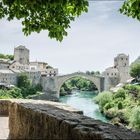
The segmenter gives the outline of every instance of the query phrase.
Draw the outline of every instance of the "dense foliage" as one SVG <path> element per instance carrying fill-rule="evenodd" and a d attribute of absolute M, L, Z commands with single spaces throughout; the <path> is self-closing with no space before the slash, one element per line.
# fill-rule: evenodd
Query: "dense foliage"
<path fill-rule="evenodd" d="M 42 91 L 42 88 L 40 84 L 36 85 L 32 85 L 32 84 L 28 77 L 25 73 L 21 73 L 18 77 L 17 85 L 19 89 L 20 88 L 21 89 L 21 93 L 23 97 L 23 98 L 27 98 L 29 96 L 37 94 L 37 91 Z"/>
<path fill-rule="evenodd" d="M 92 91 L 97 90 L 96 86 L 90 81 L 86 79 L 80 77 L 76 77 L 74 78 L 73 78 L 65 82 L 62 86 L 60 90 L 60 95 L 72 94 L 71 93 L 71 91 L 74 89 L 86 91 Z"/>
<path fill-rule="evenodd" d="M 123 5 L 121 9 L 120 8 L 120 12 L 128 16 L 136 19 L 140 21 L 140 0 L 126 0 Z"/>
<path fill-rule="evenodd" d="M 37 32 L 38 33 L 42 30 L 48 30 L 49 32 L 49 37 L 51 38 L 55 38 L 60 41 L 62 41 L 64 36 L 67 36 L 66 28 L 70 28 L 70 22 L 75 20 L 75 17 L 81 15 L 83 11 L 84 12 L 88 12 L 88 0 L 31 0 L 33 1 L 25 0 L 1 0 L 0 3 L 0 19 L 6 17 L 9 21 L 14 19 L 15 18 L 22 21 L 23 29 L 23 31 L 25 35 L 29 35 L 33 32 Z M 120 10 L 120 12 L 126 15 L 137 19 L 140 21 L 140 1 L 138 0 L 126 0 Z"/>
<path fill-rule="evenodd" d="M 70 28 L 70 21 L 74 21 L 75 17 L 81 15 L 82 12 L 87 12 L 88 8 L 88 4 L 87 0 L 31 0 L 33 1 L 25 0 L 2 0 L 0 3 L 0 18 L 6 17 L 8 20 L 12 20 L 15 18 L 22 21 L 23 29 L 24 34 L 27 35 L 32 34 L 30 33 L 35 32 L 39 33 L 42 30 L 48 30 L 49 32 L 49 37 L 54 38 L 62 42 L 63 36 L 67 36 L 66 28 Z"/>
<path fill-rule="evenodd" d="M 38 33 L 42 30 L 48 30 L 49 32 L 49 37 L 51 38 L 55 38 L 60 41 L 62 41 L 64 36 L 67 36 L 66 28 L 70 28 L 70 22 L 75 20 L 75 17 L 81 15 L 83 11 L 84 12 L 88 12 L 88 0 L 56 0 L 52 1 L 48 0 L 35 0 L 31 1 L 27 0 L 1 0 L 0 5 L 0 19 L 6 17 L 9 21 L 14 19 L 15 18 L 22 21 L 23 29 L 23 31 L 25 35 L 29 35 L 33 32 L 37 32 Z M 121 14 L 122 13 L 137 19 L 140 20 L 140 1 L 138 0 L 126 0 L 120 10 Z"/>
<path fill-rule="evenodd" d="M 3 58 L 1 59 L 6 59 L 13 60 L 14 58 L 14 56 L 12 55 L 8 55 L 0 54 L 0 59 Z"/>
<path fill-rule="evenodd" d="M 140 81 L 140 62 L 136 62 L 138 63 L 133 63 L 131 66 L 130 75 L 135 78 L 136 78 L 137 81 Z"/>
<path fill-rule="evenodd" d="M 9 90 L 5 89 L 6 90 L 0 89 L 0 99 L 14 98 L 23 98 L 22 94 L 21 93 L 21 89 L 16 87 L 13 88 Z"/>
<path fill-rule="evenodd" d="M 136 130 L 140 130 L 140 106 L 137 107 L 136 106 L 132 112 L 132 115 L 130 117 L 130 126 L 135 128 Z"/>
<path fill-rule="evenodd" d="M 6 89 L 0 89 L 0 99 L 11 98 L 27 98 L 32 96 L 33 95 L 40 94 L 38 93 L 42 91 L 42 86 L 40 84 L 34 85 L 32 85 L 32 84 L 28 77 L 25 73 L 23 73 L 19 75 L 18 78 L 18 82 L 17 86 L 19 87 L 15 87 L 8 89 L 4 88 Z"/>
<path fill-rule="evenodd" d="M 140 86 L 136 85 L 128 85 L 130 84 L 126 85 L 121 89 L 114 93 L 109 92 L 105 92 L 101 93 L 97 96 L 95 100 L 99 105 L 101 112 L 105 114 L 108 118 L 110 118 L 112 123 L 115 124 L 123 125 L 129 128 L 132 128 L 136 130 L 140 130 Z"/>

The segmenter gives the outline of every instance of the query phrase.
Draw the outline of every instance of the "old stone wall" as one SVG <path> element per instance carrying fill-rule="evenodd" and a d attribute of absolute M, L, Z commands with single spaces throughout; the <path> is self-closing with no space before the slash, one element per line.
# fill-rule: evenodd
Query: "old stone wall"
<path fill-rule="evenodd" d="M 125 139 L 123 140 L 130 139 L 140 139 L 140 134 L 126 129 L 121 127 L 110 125 L 112 124 L 107 124 L 84 116 L 77 113 L 81 113 L 64 104 L 47 101 L 25 100 L 10 100 L 10 103 L 8 100 L 7 104 L 9 104 L 9 125 L 10 131 L 9 138 L 14 139 L 46 139 L 50 140 L 54 139 L 59 140 L 83 140 L 104 139 Z M 4 100 L 0 100 L 0 104 L 5 103 L 6 106 L 6 101 Z"/>
<path fill-rule="evenodd" d="M 0 115 L 8 116 L 9 114 L 9 106 L 11 102 L 8 100 L 0 100 Z"/>

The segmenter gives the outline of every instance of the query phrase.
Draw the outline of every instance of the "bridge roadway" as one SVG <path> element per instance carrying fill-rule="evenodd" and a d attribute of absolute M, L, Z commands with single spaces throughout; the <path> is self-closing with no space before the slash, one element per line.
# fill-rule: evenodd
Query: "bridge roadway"
<path fill-rule="evenodd" d="M 3 140 L 8 139 L 9 132 L 8 121 L 8 117 L 2 116 L 0 116 L 0 140 Z"/>

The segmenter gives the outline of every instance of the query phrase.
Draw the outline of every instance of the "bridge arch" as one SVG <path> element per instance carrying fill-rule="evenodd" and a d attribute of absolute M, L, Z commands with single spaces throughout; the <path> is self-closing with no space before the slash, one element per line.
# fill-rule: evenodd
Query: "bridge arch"
<path fill-rule="evenodd" d="M 103 77 L 90 75 L 80 72 L 75 72 L 77 73 L 74 73 L 66 75 L 60 76 L 58 78 L 57 89 L 57 93 L 59 96 L 60 92 L 59 94 L 62 85 L 68 80 L 75 77 L 81 77 L 90 81 L 93 83 L 94 83 L 98 90 L 100 92 L 104 90 L 104 86 L 103 88 L 104 83 L 101 83 L 105 81 L 103 81 Z"/>

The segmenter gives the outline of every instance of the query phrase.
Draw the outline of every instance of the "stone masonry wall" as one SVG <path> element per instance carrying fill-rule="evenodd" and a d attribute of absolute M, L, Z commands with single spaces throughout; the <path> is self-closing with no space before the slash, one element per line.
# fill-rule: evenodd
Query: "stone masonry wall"
<path fill-rule="evenodd" d="M 9 114 L 9 106 L 11 102 L 7 100 L 0 100 L 0 115 L 8 116 Z"/>
<path fill-rule="evenodd" d="M 140 139 L 140 134 L 126 129 L 121 127 L 115 126 L 98 121 L 82 115 L 80 114 L 82 113 L 64 104 L 47 101 L 25 100 L 12 100 L 8 101 L 4 100 L 0 100 L 0 104 L 8 102 L 9 106 L 9 127 L 10 131 L 9 138 L 14 139 L 41 139 L 54 140 L 52 139 L 59 140 L 84 140 L 105 139 L 110 139 L 108 140 L 114 139 L 118 140 L 119 139 Z"/>

